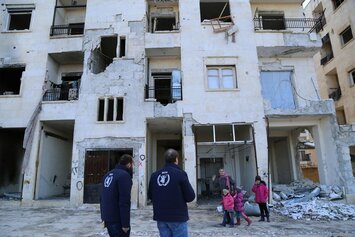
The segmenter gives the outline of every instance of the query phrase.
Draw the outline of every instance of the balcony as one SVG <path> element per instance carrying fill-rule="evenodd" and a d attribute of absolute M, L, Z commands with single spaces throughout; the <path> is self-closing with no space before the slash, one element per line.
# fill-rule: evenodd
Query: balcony
<path fill-rule="evenodd" d="M 255 31 L 262 30 L 281 30 L 298 29 L 302 29 L 303 32 L 307 28 L 309 33 L 312 32 L 315 28 L 316 24 L 320 21 L 319 19 L 311 18 L 278 18 L 272 17 L 274 18 L 257 17 L 259 18 L 254 18 L 254 27 Z"/>
<path fill-rule="evenodd" d="M 64 88 L 53 88 L 47 89 L 44 95 L 43 96 L 43 101 L 63 101 L 78 100 L 78 88 L 66 88 L 62 87 Z"/>
<path fill-rule="evenodd" d="M 327 56 L 322 57 L 320 61 L 320 64 L 323 65 L 327 64 L 334 56 L 332 52 L 329 53 L 325 55 Z"/>
<path fill-rule="evenodd" d="M 51 31 L 50 36 L 65 35 L 83 35 L 84 31 L 84 23 L 74 23 L 76 24 L 62 25 L 57 25 L 51 26 Z"/>
<path fill-rule="evenodd" d="M 290 57 L 294 56 L 299 57 L 311 57 L 318 52 L 322 45 L 319 36 L 313 32 L 319 19 L 307 18 L 294 18 L 272 17 L 263 17 L 265 18 L 260 17 L 254 19 L 254 27 L 256 34 L 257 51 L 259 57 Z"/>
<path fill-rule="evenodd" d="M 153 100 L 162 104 L 165 105 L 169 103 L 173 103 L 179 100 L 182 100 L 182 89 L 181 85 L 177 86 L 167 87 L 149 87 L 147 84 L 145 87 L 145 99 L 149 100 Z"/>

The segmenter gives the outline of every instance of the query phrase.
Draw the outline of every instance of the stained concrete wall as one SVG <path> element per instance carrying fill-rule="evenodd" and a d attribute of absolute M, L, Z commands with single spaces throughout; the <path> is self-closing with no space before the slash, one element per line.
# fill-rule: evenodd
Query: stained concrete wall
<path fill-rule="evenodd" d="M 328 33 L 331 41 L 334 58 L 324 65 L 320 65 L 321 54 L 317 53 L 314 57 L 314 62 L 317 72 L 317 77 L 319 84 L 322 99 L 323 98 L 327 98 L 332 91 L 328 89 L 331 88 L 327 81 L 329 81 L 331 77 L 337 74 L 342 95 L 339 101 L 335 102 L 336 109 L 343 109 L 346 117 L 346 123 L 348 124 L 355 123 L 355 103 L 353 99 L 353 95 L 355 92 L 355 87 L 350 83 L 349 72 L 355 68 L 355 57 L 353 56 L 355 53 L 355 42 L 354 37 L 345 45 L 343 45 L 339 34 L 349 26 L 350 26 L 354 36 L 355 22 L 355 17 L 352 10 L 355 8 L 355 1 L 345 1 L 336 9 L 334 9 L 333 1 L 323 0 L 319 0 L 315 1 L 310 1 L 305 10 L 308 18 L 312 16 L 312 11 L 321 3 L 325 12 L 326 23 L 323 28 L 319 33 L 322 38 Z"/>

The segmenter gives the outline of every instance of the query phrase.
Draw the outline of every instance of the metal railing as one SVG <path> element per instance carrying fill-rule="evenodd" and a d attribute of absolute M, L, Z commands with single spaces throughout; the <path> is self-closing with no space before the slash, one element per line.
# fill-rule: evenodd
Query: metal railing
<path fill-rule="evenodd" d="M 145 85 L 145 99 L 156 99 L 156 101 L 166 103 L 172 103 L 179 100 L 182 100 L 182 90 L 181 86 L 169 87 L 160 87 L 158 88 L 154 87 L 150 87 L 147 85 Z"/>
<path fill-rule="evenodd" d="M 82 35 L 84 32 L 84 24 L 78 23 L 79 24 L 65 25 L 52 25 L 51 28 L 50 36 L 61 35 Z"/>
<path fill-rule="evenodd" d="M 281 18 L 283 19 L 277 18 L 273 19 L 267 18 L 267 19 L 260 17 L 253 19 L 254 23 L 254 29 L 257 30 L 281 30 L 298 28 L 303 29 L 309 29 L 309 32 L 312 32 L 315 28 L 318 23 L 319 25 L 319 18 Z"/>
<path fill-rule="evenodd" d="M 42 100 L 45 101 L 54 101 L 73 100 L 77 100 L 78 98 L 78 89 L 74 88 L 64 90 L 60 88 L 50 88 L 52 89 L 47 89 L 44 95 Z"/>

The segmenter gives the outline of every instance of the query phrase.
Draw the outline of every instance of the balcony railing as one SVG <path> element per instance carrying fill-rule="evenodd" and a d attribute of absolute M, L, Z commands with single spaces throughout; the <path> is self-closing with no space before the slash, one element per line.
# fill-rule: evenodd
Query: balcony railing
<path fill-rule="evenodd" d="M 66 89 L 56 88 L 52 88 L 47 90 L 43 96 L 43 101 L 54 101 L 73 100 L 77 100 L 78 98 L 78 89 L 76 88 Z"/>
<path fill-rule="evenodd" d="M 182 90 L 181 86 L 169 87 L 158 87 L 160 88 L 154 87 L 149 87 L 147 84 L 145 87 L 145 99 L 156 99 L 156 101 L 160 102 L 163 104 L 172 103 L 179 100 L 182 100 Z"/>
<path fill-rule="evenodd" d="M 335 101 L 336 101 L 340 99 L 342 94 L 341 91 L 340 87 L 336 88 L 329 88 L 333 90 L 335 90 L 329 94 L 328 97 L 334 100 Z"/>
<path fill-rule="evenodd" d="M 308 33 L 309 32 L 312 32 L 315 28 L 316 25 L 319 21 L 319 17 L 318 19 L 314 18 L 282 18 L 284 19 L 276 18 L 275 19 L 269 18 L 264 19 L 261 17 L 260 17 L 252 19 L 254 20 L 254 29 L 257 30 L 281 30 L 298 28 L 303 29 L 309 29 Z"/>
<path fill-rule="evenodd" d="M 60 35 L 82 35 L 84 32 L 84 23 L 74 23 L 76 24 L 62 25 L 52 25 L 50 34 L 51 36 Z"/>

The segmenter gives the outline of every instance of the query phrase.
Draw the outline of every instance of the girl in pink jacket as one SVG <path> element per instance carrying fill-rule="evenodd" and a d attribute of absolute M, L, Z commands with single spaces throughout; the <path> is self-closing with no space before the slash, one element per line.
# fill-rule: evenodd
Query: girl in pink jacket
<path fill-rule="evenodd" d="M 236 193 L 234 197 L 234 209 L 236 213 L 236 217 L 237 221 L 236 225 L 240 225 L 240 217 L 243 216 L 243 218 L 247 221 L 248 225 L 247 223 L 248 227 L 250 225 L 252 221 L 248 218 L 244 211 L 244 206 L 243 197 L 244 195 L 241 189 L 242 188 L 237 187 L 236 189 Z"/>
<path fill-rule="evenodd" d="M 227 223 L 230 224 L 230 227 L 234 227 L 234 200 L 230 193 L 228 189 L 223 189 L 223 195 L 221 203 L 223 206 L 224 212 L 223 221 L 221 224 L 222 226 L 226 226 Z"/>
<path fill-rule="evenodd" d="M 256 176 L 255 179 L 255 183 L 252 188 L 252 190 L 255 194 L 255 202 L 258 203 L 261 215 L 261 217 L 259 221 L 265 221 L 265 217 L 267 218 L 267 222 L 270 222 L 269 215 L 269 213 L 266 202 L 267 202 L 268 194 L 268 189 L 265 182 L 261 180 L 261 178 L 260 176 Z"/>

